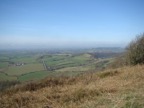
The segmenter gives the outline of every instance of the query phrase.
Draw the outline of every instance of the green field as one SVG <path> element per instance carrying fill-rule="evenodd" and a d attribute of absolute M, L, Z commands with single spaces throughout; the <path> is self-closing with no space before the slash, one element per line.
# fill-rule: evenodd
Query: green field
<path fill-rule="evenodd" d="M 68 67 L 56 70 L 57 71 L 61 72 L 70 71 L 87 71 L 91 69 L 91 67 L 85 66 L 87 67 L 79 66 L 77 67 Z"/>
<path fill-rule="evenodd" d="M 24 74 L 31 72 L 39 71 L 44 70 L 44 68 L 42 64 L 38 63 L 36 64 L 29 64 L 21 66 L 13 66 L 9 67 L 7 71 L 5 72 L 9 75 L 18 75 L 16 76 Z"/>
<path fill-rule="evenodd" d="M 108 66 L 114 59 L 114 58 L 97 59 L 92 56 L 91 54 L 87 53 L 54 53 L 54 54 L 34 52 L 35 53 L 29 52 L 31 53 L 25 52 L 17 52 L 11 53 L 12 52 L 8 53 L 0 54 L 1 55 L 0 58 L 0 81 L 7 80 L 17 80 L 22 82 L 26 81 L 37 80 L 44 78 L 48 76 L 73 76 L 88 72 L 95 70 L 100 70 Z"/>
<path fill-rule="evenodd" d="M 36 80 L 44 78 L 50 74 L 49 72 L 45 71 L 40 71 L 36 72 L 32 72 L 22 75 L 18 77 L 18 80 L 23 82 L 24 81 Z"/>
<path fill-rule="evenodd" d="M 0 55 L 0 61 L 8 61 L 9 59 L 10 58 L 4 55 Z"/>
<path fill-rule="evenodd" d="M 86 54 L 82 54 L 80 55 L 75 55 L 71 56 L 65 55 L 60 55 L 59 54 L 60 58 L 56 56 L 54 57 L 56 58 L 48 57 L 46 58 L 45 61 L 47 65 L 53 67 L 57 69 L 59 69 L 67 67 L 73 67 L 77 66 L 75 67 L 83 65 L 88 63 L 88 61 L 92 61 L 91 57 L 89 56 L 91 55 Z"/>
<path fill-rule="evenodd" d="M 34 57 L 30 56 L 32 57 L 27 56 L 29 57 L 24 57 L 12 58 L 11 61 L 16 63 L 17 62 L 29 63 L 33 63 L 37 62 L 36 59 L 36 57 Z"/>
<path fill-rule="evenodd" d="M 17 77 L 11 76 L 9 76 L 3 73 L 0 73 L 0 81 L 13 80 L 17 80 Z"/>
<path fill-rule="evenodd" d="M 10 63 L 6 62 L 0 62 L 0 68 L 4 68 L 8 67 L 8 64 Z"/>

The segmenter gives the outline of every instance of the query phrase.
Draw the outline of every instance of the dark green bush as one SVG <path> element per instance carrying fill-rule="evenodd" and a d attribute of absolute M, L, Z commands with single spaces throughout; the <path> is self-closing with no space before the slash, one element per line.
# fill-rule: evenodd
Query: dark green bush
<path fill-rule="evenodd" d="M 144 34 L 138 36 L 134 39 L 136 40 L 131 41 L 129 45 L 127 46 L 126 51 L 126 58 L 127 64 L 134 65 L 140 64 L 144 64 Z"/>

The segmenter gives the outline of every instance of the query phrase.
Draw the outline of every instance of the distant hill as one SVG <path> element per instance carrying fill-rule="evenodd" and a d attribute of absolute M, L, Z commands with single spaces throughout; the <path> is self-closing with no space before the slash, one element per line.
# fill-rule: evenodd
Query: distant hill
<path fill-rule="evenodd" d="M 116 53 L 120 52 L 124 52 L 125 49 L 120 47 L 100 47 L 96 48 L 92 48 L 91 50 L 94 52 L 118 52 Z"/>
<path fill-rule="evenodd" d="M 106 58 L 117 57 L 123 54 L 119 52 L 95 52 L 90 54 L 95 58 Z"/>

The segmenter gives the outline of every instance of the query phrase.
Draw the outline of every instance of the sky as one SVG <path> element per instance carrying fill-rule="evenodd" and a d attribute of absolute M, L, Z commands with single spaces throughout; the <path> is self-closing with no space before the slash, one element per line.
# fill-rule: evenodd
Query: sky
<path fill-rule="evenodd" d="M 83 47 L 88 48 L 93 47 L 125 47 L 131 40 L 135 38 L 135 36 L 143 33 L 144 31 L 144 0 L 0 0 L 0 49 L 11 48 L 68 48 L 72 47 L 76 48 Z"/>

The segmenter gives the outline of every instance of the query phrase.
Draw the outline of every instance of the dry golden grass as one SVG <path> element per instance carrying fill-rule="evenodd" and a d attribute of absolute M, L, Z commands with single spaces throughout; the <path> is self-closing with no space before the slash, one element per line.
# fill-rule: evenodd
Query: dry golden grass
<path fill-rule="evenodd" d="M 92 73 L 83 75 L 76 77 L 70 78 L 66 77 L 60 78 L 49 78 L 45 79 L 40 82 L 35 82 L 15 87 L 15 88 L 8 90 L 1 94 L 0 101 L 0 107 L 3 108 L 144 108 L 144 65 L 141 66 L 139 65 L 132 67 L 126 67 L 115 69 L 111 69 L 98 73 Z"/>

